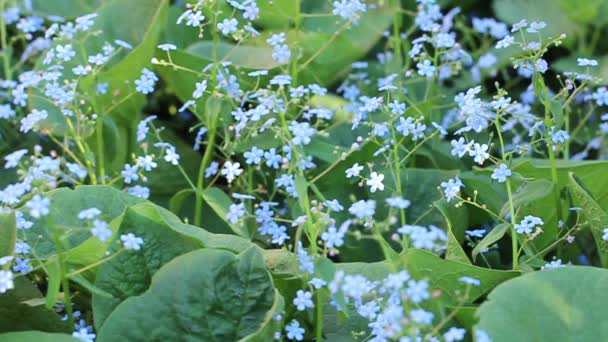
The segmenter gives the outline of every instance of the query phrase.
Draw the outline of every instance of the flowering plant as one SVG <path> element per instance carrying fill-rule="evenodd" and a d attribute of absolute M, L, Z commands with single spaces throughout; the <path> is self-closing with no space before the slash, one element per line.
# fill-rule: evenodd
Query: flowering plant
<path fill-rule="evenodd" d="M 603 285 L 608 276 L 608 205 L 607 147 L 604 143 L 608 128 L 605 58 L 593 57 L 605 50 L 599 38 L 606 22 L 607 1 L 492 1 L 492 6 L 435 0 L 346 0 L 324 1 L 278 0 L 128 0 L 0 0 L 0 134 L 4 164 L 0 185 L 0 341 L 239 341 L 491 341 L 604 339 L 608 328 L 592 319 L 608 305 Z M 475 15 L 494 10 L 496 17 Z"/>

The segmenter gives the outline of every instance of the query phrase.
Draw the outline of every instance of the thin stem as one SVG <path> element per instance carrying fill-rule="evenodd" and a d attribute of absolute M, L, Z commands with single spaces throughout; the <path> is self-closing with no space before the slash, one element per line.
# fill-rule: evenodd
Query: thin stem
<path fill-rule="evenodd" d="M 55 225 L 53 220 L 49 218 L 49 222 L 51 227 L 51 236 L 55 245 L 57 252 L 58 261 L 59 269 L 59 276 L 61 281 L 61 285 L 63 292 L 63 302 L 68 318 L 69 325 L 72 326 L 74 325 L 73 307 L 72 307 L 70 290 L 69 283 L 69 279 L 66 275 L 65 264 L 63 253 L 63 247 L 61 243 L 59 235 L 60 231 Z"/>
<path fill-rule="evenodd" d="M 95 135 L 96 133 L 97 156 L 98 164 L 99 176 L 101 180 L 101 185 L 106 183 L 104 160 L 104 152 L 103 129 L 103 117 L 99 116 L 96 121 L 96 130 Z"/>
<path fill-rule="evenodd" d="M 197 181 L 195 207 L 195 211 L 194 224 L 200 227 L 202 220 L 203 198 L 204 180 L 205 170 L 209 164 L 215 147 L 217 122 L 218 122 L 220 116 L 218 112 L 213 118 L 208 128 L 208 135 L 209 137 L 206 149 L 200 164 Z M 213 30 L 213 35 L 212 56 L 214 64 L 212 75 L 212 83 L 214 87 L 217 85 L 217 78 L 218 60 L 217 56 L 219 40 L 220 38 L 217 30 Z M 214 17 L 213 27 L 216 27 L 217 16 Z M 215 4 L 215 13 L 217 13 L 217 1 Z"/>
<path fill-rule="evenodd" d="M 513 270 L 518 270 L 518 258 L 519 254 L 518 249 L 518 238 L 517 233 L 515 229 L 516 220 L 512 192 L 511 183 L 510 179 L 506 179 L 506 184 L 508 199 L 510 214 L 511 229 L 512 252 L 512 266 Z M 507 160 L 507 154 L 505 148 L 504 141 L 502 136 L 502 132 L 500 120 L 501 119 L 499 115 L 496 116 L 495 123 L 496 129 L 500 144 L 502 161 L 506 164 Z"/>
<path fill-rule="evenodd" d="M 517 233 L 515 229 L 516 220 L 515 216 L 515 212 L 513 202 L 511 184 L 510 180 L 507 180 L 506 183 L 508 199 L 509 203 L 510 214 L 511 228 L 510 226 L 511 231 L 512 249 L 512 266 L 513 270 L 518 270 L 518 240 Z"/>
<path fill-rule="evenodd" d="M 215 146 L 216 134 L 216 127 L 209 127 L 209 137 L 207 146 L 199 167 L 199 171 L 197 180 L 196 191 L 195 215 L 193 224 L 200 227 L 202 222 L 202 210 L 203 202 L 204 178 L 205 170 L 209 164 Z"/>
<path fill-rule="evenodd" d="M 316 341 L 320 342 L 323 341 L 323 304 L 322 291 L 316 291 L 315 301 L 316 301 L 315 305 L 316 317 L 315 331 Z"/>
<path fill-rule="evenodd" d="M 12 80 L 12 72 L 10 64 L 10 58 L 8 46 L 7 41 L 7 34 L 6 23 L 5 18 L 3 14 L 5 10 L 7 0 L 0 0 L 0 39 L 2 46 L 3 67 L 4 71 L 4 78 L 8 80 Z"/>

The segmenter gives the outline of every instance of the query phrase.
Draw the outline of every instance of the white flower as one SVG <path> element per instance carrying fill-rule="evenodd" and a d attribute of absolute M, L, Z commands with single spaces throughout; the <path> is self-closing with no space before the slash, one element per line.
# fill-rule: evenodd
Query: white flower
<path fill-rule="evenodd" d="M 129 188 L 128 187 L 127 192 L 130 194 L 134 196 L 146 199 L 148 199 L 150 195 L 150 190 L 148 187 L 137 185 L 134 186 Z"/>
<path fill-rule="evenodd" d="M 0 271 L 0 293 L 4 293 L 9 290 L 14 288 L 13 278 L 13 274 L 11 271 L 1 270 Z"/>
<path fill-rule="evenodd" d="M 506 48 L 513 44 L 515 40 L 513 36 L 507 35 L 501 40 L 497 42 L 496 47 L 498 49 Z"/>
<path fill-rule="evenodd" d="M 462 328 L 452 327 L 446 331 L 443 336 L 445 341 L 446 342 L 454 342 L 463 340 L 465 335 L 466 335 L 466 330 Z"/>
<path fill-rule="evenodd" d="M 473 139 L 467 143 L 465 139 L 461 137 L 457 140 L 453 140 L 450 142 L 453 148 L 452 147 L 451 153 L 453 156 L 457 156 L 461 158 L 466 154 L 471 152 L 471 148 L 474 143 Z"/>
<path fill-rule="evenodd" d="M 33 129 L 36 124 L 48 117 L 48 112 L 45 110 L 39 110 L 33 109 L 31 113 L 30 113 L 19 122 L 21 123 L 20 130 L 21 132 L 26 133 Z"/>
<path fill-rule="evenodd" d="M 194 99 L 198 99 L 203 96 L 204 92 L 207 88 L 207 80 L 203 80 L 203 81 L 195 83 L 195 89 L 192 95 Z"/>
<path fill-rule="evenodd" d="M 406 209 L 411 206 L 411 201 L 408 200 L 398 196 L 393 196 L 395 197 L 390 197 L 386 199 L 387 204 L 392 207 L 394 207 L 400 209 Z"/>
<path fill-rule="evenodd" d="M 534 228 L 538 226 L 541 226 L 545 223 L 540 218 L 530 215 L 528 215 L 524 217 L 519 224 L 515 224 L 514 227 L 517 233 L 522 234 L 531 234 Z"/>
<path fill-rule="evenodd" d="M 89 332 L 89 330 L 85 327 L 73 332 L 72 337 L 73 337 L 83 342 L 94 342 L 96 335 L 93 333 Z"/>
<path fill-rule="evenodd" d="M 457 177 L 453 177 L 455 178 L 450 179 L 446 182 L 443 182 L 439 185 L 444 189 L 444 193 L 446 197 L 447 202 L 450 202 L 459 192 L 461 187 L 465 186 L 464 185 L 461 180 Z"/>
<path fill-rule="evenodd" d="M 489 146 L 485 144 L 474 143 L 473 148 L 469 153 L 470 157 L 474 157 L 474 161 L 479 164 L 483 164 L 485 160 L 489 158 L 490 156 L 487 152 L 489 148 Z"/>
<path fill-rule="evenodd" d="M 430 294 L 428 290 L 428 282 L 424 280 L 417 281 L 415 280 L 409 280 L 407 289 L 405 290 L 405 294 L 415 303 L 419 303 L 429 298 L 430 298 Z"/>
<path fill-rule="evenodd" d="M 226 215 L 227 220 L 231 223 L 234 224 L 242 217 L 246 214 L 245 208 L 245 204 L 243 203 L 239 203 L 237 204 L 232 204 L 230 205 L 228 213 Z"/>
<path fill-rule="evenodd" d="M 423 309 L 415 309 L 410 311 L 410 316 L 414 322 L 421 324 L 429 325 L 433 322 L 434 314 Z"/>
<path fill-rule="evenodd" d="M 226 161 L 223 166 L 221 170 L 221 175 L 225 176 L 229 183 L 230 183 L 244 171 L 240 167 L 240 163 L 236 162 Z"/>
<path fill-rule="evenodd" d="M 50 211 L 50 199 L 46 197 L 43 197 L 39 195 L 35 195 L 32 199 L 25 203 L 25 207 L 29 209 L 29 214 L 34 218 L 39 218 L 48 215 Z"/>
<path fill-rule="evenodd" d="M 352 204 L 349 209 L 349 213 L 360 219 L 373 216 L 375 212 L 376 204 L 375 200 L 361 200 Z"/>
<path fill-rule="evenodd" d="M 554 269 L 562 267 L 564 267 L 567 265 L 562 264 L 562 260 L 561 259 L 557 259 L 550 262 L 541 267 L 541 270 L 548 269 Z"/>
<path fill-rule="evenodd" d="M 506 164 L 500 164 L 499 167 L 495 168 L 492 173 L 491 178 L 498 181 L 500 183 L 504 183 L 506 180 L 508 176 L 509 178 L 512 174 L 512 171 L 510 170 Z"/>
<path fill-rule="evenodd" d="M 145 156 L 138 156 L 137 159 L 137 165 L 141 167 L 146 171 L 150 171 L 158 166 L 158 164 L 156 163 L 151 155 L 147 155 Z"/>
<path fill-rule="evenodd" d="M 307 309 L 308 308 L 313 308 L 314 306 L 312 299 L 312 293 L 309 291 L 298 290 L 296 294 L 296 298 L 294 298 L 293 303 L 296 307 L 298 311 L 303 311 Z"/>
<path fill-rule="evenodd" d="M 481 283 L 479 279 L 467 276 L 463 276 L 458 279 L 458 280 L 463 283 L 472 285 L 477 286 L 479 286 Z"/>
<path fill-rule="evenodd" d="M 221 22 L 217 24 L 217 28 L 221 31 L 223 35 L 227 35 L 237 30 L 238 21 L 236 19 L 232 18 L 230 19 L 225 19 Z"/>
<path fill-rule="evenodd" d="M 119 237 L 122 242 L 123 246 L 127 249 L 132 250 L 136 250 L 136 251 L 140 250 L 144 242 L 142 238 L 138 237 L 131 233 L 127 233 L 129 234 L 123 234 Z"/>
<path fill-rule="evenodd" d="M 96 217 L 101 214 L 101 211 L 97 208 L 93 207 L 87 209 L 81 210 L 77 216 L 80 220 L 92 219 Z"/>
<path fill-rule="evenodd" d="M 139 179 L 139 177 L 138 173 L 139 167 L 136 165 L 131 166 L 130 164 L 125 164 L 124 168 L 121 172 L 121 176 L 124 178 L 124 182 L 128 184 Z"/>
<path fill-rule="evenodd" d="M 5 169 L 8 169 L 16 167 L 25 154 L 26 155 L 28 151 L 25 149 L 21 149 L 13 152 L 4 157 L 5 161 L 6 161 L 5 165 Z"/>
<path fill-rule="evenodd" d="M 378 190 L 383 191 L 384 189 L 384 185 L 382 182 L 384 178 L 384 174 L 379 174 L 376 172 L 372 172 L 370 176 L 370 180 L 369 178 L 366 183 L 370 188 L 370 192 L 374 193 Z"/>
<path fill-rule="evenodd" d="M 291 340 L 295 340 L 299 341 L 303 340 L 303 335 L 305 331 L 300 325 L 298 321 L 294 320 L 292 320 L 285 328 L 287 334 L 287 338 Z"/>
<path fill-rule="evenodd" d="M 321 238 L 325 244 L 328 248 L 341 247 L 344 243 L 344 237 L 352 221 L 348 220 L 341 225 L 339 229 L 332 225 L 326 231 L 322 233 Z"/>
<path fill-rule="evenodd" d="M 347 178 L 356 177 L 358 177 L 360 173 L 363 169 L 363 166 L 361 166 L 357 163 L 356 163 L 350 168 L 346 169 L 345 173 Z"/>
<path fill-rule="evenodd" d="M 112 231 L 108 228 L 108 224 L 104 221 L 100 220 L 94 220 L 93 224 L 93 228 L 91 230 L 92 235 L 96 237 L 101 241 L 103 242 L 110 238 L 112 235 Z"/>
<path fill-rule="evenodd" d="M 597 60 L 584 58 L 577 58 L 577 62 L 578 66 L 598 66 L 598 64 Z"/>

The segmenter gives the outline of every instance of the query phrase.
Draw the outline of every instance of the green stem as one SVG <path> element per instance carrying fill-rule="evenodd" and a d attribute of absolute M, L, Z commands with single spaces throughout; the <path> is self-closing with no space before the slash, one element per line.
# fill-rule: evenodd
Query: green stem
<path fill-rule="evenodd" d="M 96 138 L 98 165 L 99 172 L 99 176 L 101 180 L 101 185 L 106 183 L 104 159 L 103 124 L 103 118 L 100 114 L 96 121 Z"/>
<path fill-rule="evenodd" d="M 513 270 L 518 270 L 518 238 L 517 233 L 515 229 L 516 220 L 514 207 L 513 202 L 511 184 L 510 180 L 507 180 L 506 185 L 509 204 L 510 214 L 511 227 L 512 253 L 512 266 Z"/>
<path fill-rule="evenodd" d="M 54 223 L 50 220 L 51 226 L 52 238 L 55 244 L 57 251 L 58 260 L 59 268 L 59 274 L 61 281 L 61 285 L 63 292 L 63 302 L 68 318 L 69 325 L 72 326 L 74 325 L 73 307 L 72 307 L 70 290 L 69 283 L 69 279 L 66 274 L 65 266 L 65 262 L 63 254 L 63 248 L 58 234 L 58 230 Z"/>
<path fill-rule="evenodd" d="M 10 64 L 10 58 L 7 41 L 7 35 L 6 22 L 3 14 L 5 10 L 6 4 L 6 0 L 0 0 L 0 39 L 2 46 L 3 67 L 4 71 L 4 78 L 8 80 L 12 79 L 12 72 Z"/>
<path fill-rule="evenodd" d="M 512 266 L 513 270 L 518 270 L 518 260 L 519 256 L 518 245 L 518 237 L 515 228 L 516 221 L 515 212 L 512 193 L 511 182 L 508 178 L 506 184 L 509 205 L 510 213 L 511 230 L 512 250 Z M 501 119 L 500 115 L 497 115 L 495 122 L 496 129 L 500 144 L 502 161 L 506 164 L 507 153 L 506 153 L 502 132 L 500 120 Z"/>
<path fill-rule="evenodd" d="M 323 336 L 322 332 L 323 326 L 323 303 L 322 292 L 317 290 L 315 298 L 316 304 L 315 302 L 316 322 L 315 331 L 316 341 L 320 342 L 323 341 Z"/>
<path fill-rule="evenodd" d="M 203 193 L 204 178 L 205 170 L 209 164 L 211 157 L 213 153 L 216 137 L 216 127 L 209 127 L 209 137 L 207 146 L 199 167 L 198 180 L 197 178 L 196 196 L 195 211 L 194 224 L 200 227 L 202 222 Z"/>
<path fill-rule="evenodd" d="M 210 123 L 208 129 L 208 141 L 199 169 L 197 181 L 195 207 L 194 224 L 200 228 L 202 221 L 204 178 L 205 171 L 211 160 L 215 146 L 217 122 L 218 122 L 220 115 L 216 113 Z M 217 14 L 213 20 L 213 32 L 212 55 L 214 66 L 212 72 L 212 87 L 216 87 L 217 85 L 218 60 L 217 55 L 218 47 L 220 38 L 217 29 L 215 29 L 217 21 Z M 215 4 L 214 13 L 218 13 L 217 8 L 217 1 Z"/>

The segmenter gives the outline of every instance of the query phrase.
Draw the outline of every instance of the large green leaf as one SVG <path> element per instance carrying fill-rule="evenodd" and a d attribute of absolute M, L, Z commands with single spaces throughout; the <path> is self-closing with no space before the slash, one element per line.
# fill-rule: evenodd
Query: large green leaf
<path fill-rule="evenodd" d="M 584 183 L 593 185 L 591 192 L 598 203 L 603 208 L 608 208 L 608 177 L 604 176 L 608 173 L 608 162 L 604 161 L 582 161 L 556 160 L 556 167 L 558 179 L 558 185 L 557 187 L 560 192 L 569 185 L 569 173 L 572 172 Z M 529 178 L 543 178 L 551 180 L 551 166 L 549 160 L 540 159 L 518 160 L 513 167 L 513 171 L 517 172 Z"/>
<path fill-rule="evenodd" d="M 87 265 L 102 257 L 109 242 L 103 243 L 96 238 L 92 238 L 89 232 L 81 230 L 69 230 L 75 227 L 83 227 L 86 223 L 76 217 L 80 211 L 94 207 L 102 212 L 98 218 L 105 221 L 110 222 L 123 213 L 128 206 L 146 201 L 109 186 L 79 186 L 73 190 L 65 187 L 53 190 L 44 195 L 51 200 L 50 212 L 47 218 L 36 221 L 33 227 L 24 231 L 30 243 L 37 258 L 44 259 L 53 256 L 56 252 L 56 248 L 52 238 L 52 229 L 60 229 L 66 236 L 64 250 L 68 250 L 84 244 L 83 248 L 87 253 L 75 251 L 76 255 L 67 257 L 68 261 L 81 265 Z"/>
<path fill-rule="evenodd" d="M 13 254 L 17 235 L 16 220 L 14 212 L 7 213 L 3 212 L 0 215 L 0 257 L 11 255 Z"/>
<path fill-rule="evenodd" d="M 103 323 L 116 306 L 129 297 L 139 295 L 148 289 L 153 274 L 165 264 L 174 258 L 178 256 L 203 247 L 202 241 L 191 236 L 184 234 L 167 224 L 160 215 L 158 208 L 152 204 L 144 203 L 128 208 L 120 218 L 119 233 L 126 233 L 130 232 L 144 239 L 144 245 L 140 251 L 126 251 L 102 265 L 97 274 L 95 286 L 111 294 L 114 298 L 108 298 L 104 296 L 93 294 L 93 307 L 96 327 L 101 327 Z"/>
<path fill-rule="evenodd" d="M 304 51 L 300 63 L 309 63 L 301 71 L 301 83 L 309 83 L 316 82 L 323 85 L 331 84 L 348 71 L 352 63 L 365 56 L 381 37 L 384 31 L 391 22 L 395 8 L 393 6 L 394 2 L 385 1 L 377 4 L 376 8 L 371 8 L 362 15 L 357 24 L 348 24 L 342 20 L 336 20 L 336 16 L 318 15 L 313 15 L 330 13 L 332 9 L 330 2 L 306 2 L 303 7 L 304 12 L 312 15 L 304 17 L 302 21 L 302 30 L 298 32 L 292 30 L 287 32 L 287 40 L 290 46 L 300 45 Z"/>
<path fill-rule="evenodd" d="M 244 338 L 263 340 L 270 340 L 274 331 L 266 326 L 281 323 L 271 318 L 278 312 L 282 311 L 282 298 L 273 287 L 271 279 L 265 267 L 263 257 L 256 247 L 252 247 L 237 255 L 226 250 L 206 249 L 194 251 L 176 258 L 158 271 L 153 277 L 150 289 L 140 296 L 127 299 L 112 313 L 100 330 L 98 338 L 99 342 L 122 340 L 169 340 L 174 341 L 183 340 L 187 335 L 190 340 L 211 341 L 234 341 Z"/>
<path fill-rule="evenodd" d="M 298 2 L 293 0 L 273 0 L 271 1 L 259 1 L 258 5 L 260 9 L 260 13 L 258 19 L 256 19 L 256 23 L 267 29 L 286 29 L 294 19 L 297 11 Z"/>
<path fill-rule="evenodd" d="M 444 305 L 453 305 L 458 304 L 458 293 L 463 294 L 468 286 L 458 279 L 463 276 L 475 277 L 480 280 L 480 286 L 470 288 L 468 300 L 472 302 L 501 283 L 517 276 L 518 272 L 491 270 L 456 261 L 444 260 L 433 254 L 422 250 L 410 249 L 400 258 L 398 270 L 406 269 L 415 279 L 427 279 L 432 290 L 439 290 L 441 294 L 441 299 Z M 353 341 L 352 332 L 367 331 L 367 321 L 358 316 L 352 305 L 346 305 L 347 317 L 339 314 L 332 307 L 327 307 L 329 313 L 324 320 L 326 327 L 325 332 L 331 341 Z M 373 281 L 378 281 L 386 277 L 390 272 L 394 271 L 393 267 L 384 261 L 373 263 L 348 263 L 336 264 L 336 268 L 348 274 L 360 274 Z"/>
<path fill-rule="evenodd" d="M 109 65 L 94 79 L 90 76 L 83 79 L 79 85 L 79 90 L 94 97 L 91 102 L 97 114 L 104 116 L 111 114 L 113 119 L 122 127 L 125 123 L 134 123 L 144 104 L 145 96 L 141 94 L 129 95 L 135 89 L 131 82 L 138 78 L 144 66 L 148 66 L 156 49 L 156 45 L 165 17 L 167 5 L 167 0 L 134 0 L 126 3 L 119 0 L 109 0 L 99 8 L 92 31 L 100 31 L 99 35 L 87 35 L 81 46 L 76 46 L 75 51 L 81 49 L 90 55 L 100 51 L 104 43 L 122 40 L 133 46 L 132 50 L 123 51 L 113 58 Z M 67 130 L 65 119 L 57 107 L 46 98 L 34 93 L 30 98 L 29 107 L 48 110 L 49 118 L 42 123 L 44 127 L 51 130 L 57 135 L 63 135 Z M 104 95 L 96 94 L 94 85 L 98 82 L 109 82 L 109 91 Z M 74 66 L 84 61 L 79 61 L 80 56 L 70 61 L 68 66 Z M 123 141 L 126 146 L 134 143 L 131 141 Z M 111 161 L 119 156 L 111 156 Z M 126 124 L 125 128 L 134 128 Z M 81 132 L 90 134 L 93 132 Z"/>
<path fill-rule="evenodd" d="M 480 321 L 476 327 L 488 333 L 493 342 L 512 341 L 602 341 L 608 336 L 608 323 L 602 319 L 598 319 L 598 314 L 605 312 L 608 302 L 606 287 L 608 280 L 608 270 L 589 267 L 568 266 L 562 268 L 529 273 L 523 276 L 500 285 L 490 294 L 488 300 L 482 304 L 477 313 Z"/>
<path fill-rule="evenodd" d="M 446 247 L 446 259 L 457 261 L 470 264 L 470 260 L 464 251 L 461 245 L 465 229 L 469 227 L 465 226 L 469 218 L 466 215 L 466 211 L 450 206 L 448 202 L 444 199 L 434 202 L 433 204 L 441 213 L 444 216 L 447 228 L 446 228 L 448 239 Z"/>
<path fill-rule="evenodd" d="M 493 228 L 487 235 L 483 237 L 483 239 L 477 243 L 472 252 L 472 257 L 474 261 L 479 253 L 484 249 L 489 247 L 501 239 L 509 230 L 511 226 L 509 223 L 501 223 Z"/>
<path fill-rule="evenodd" d="M 581 223 L 587 223 L 590 229 L 596 244 L 599 256 L 602 266 L 607 267 L 608 265 L 608 241 L 603 239 L 603 230 L 608 227 L 608 214 L 603 208 L 599 206 L 597 202 L 591 194 L 583 186 L 572 173 L 570 176 L 570 185 L 574 204 L 582 209 L 580 214 L 582 219 Z"/>
<path fill-rule="evenodd" d="M 47 16 L 51 15 L 71 18 L 95 12 L 101 4 L 108 1 L 106 0 L 55 0 L 51 1 L 43 0 L 31 0 L 32 11 L 37 14 Z"/>
<path fill-rule="evenodd" d="M 585 73 L 588 67 L 584 67 L 578 66 L 577 59 L 581 57 L 586 57 L 582 55 L 573 55 L 560 58 L 554 63 L 552 63 L 552 67 L 561 72 L 565 72 L 567 71 L 572 72 Z M 595 57 L 598 61 L 598 66 L 591 69 L 592 74 L 605 80 L 608 79 L 608 56 L 605 55 L 600 57 Z M 607 16 L 602 16 L 605 21 Z M 604 1 L 607 5 L 608 5 L 608 1 Z"/>
<path fill-rule="evenodd" d="M 61 319 L 54 309 L 47 309 L 41 293 L 30 281 L 24 277 L 15 278 L 15 288 L 3 294 L 0 294 L 0 333 L 5 332 L 33 330 L 37 330 L 51 332 L 70 332 L 71 327 L 69 326 L 68 322 Z M 5 341 L 1 334 L 0 341 Z"/>
<path fill-rule="evenodd" d="M 469 276 L 480 280 L 480 285 L 471 287 L 468 300 L 472 302 L 498 285 L 503 282 L 519 275 L 520 272 L 496 270 L 479 267 L 452 260 L 444 260 L 429 252 L 410 248 L 402 257 L 401 262 L 401 266 L 408 270 L 414 278 L 424 279 L 428 279 L 432 288 L 441 290 L 442 297 L 447 304 L 457 304 L 457 297 L 455 293 L 464 291 L 467 285 L 458 280 L 463 276 Z"/>
<path fill-rule="evenodd" d="M 533 215 L 541 218 L 544 222 L 542 234 L 535 238 L 533 243 L 539 250 L 555 241 L 558 234 L 558 222 L 563 216 L 558 214 L 555 202 L 555 195 L 556 187 L 550 180 L 540 178 L 529 182 L 523 185 L 514 193 L 512 197 L 514 209 L 518 218 L 521 218 L 527 215 Z M 499 213 L 500 217 L 504 217 L 510 213 L 510 204 L 506 202 Z"/>
<path fill-rule="evenodd" d="M 557 37 L 561 34 L 574 35 L 581 29 L 574 20 L 570 17 L 568 12 L 564 11 L 554 0 L 537 0 L 533 1 L 519 0 L 494 0 L 493 7 L 497 18 L 509 24 L 513 24 L 518 22 L 523 19 L 527 19 L 528 22 L 535 21 L 545 21 L 547 24 L 546 28 L 542 30 L 543 36 Z"/>
<path fill-rule="evenodd" d="M 0 341 L 7 342 L 25 342 L 29 341 L 44 342 L 80 342 L 80 340 L 66 334 L 52 333 L 48 333 L 37 331 L 25 331 L 23 332 L 14 332 L 10 333 L 0 334 Z"/>
<path fill-rule="evenodd" d="M 217 56 L 218 60 L 231 62 L 235 66 L 251 69 L 272 69 L 280 66 L 284 64 L 275 61 L 272 57 L 273 51 L 271 47 L 241 45 L 236 45 L 223 42 L 219 42 L 217 46 Z M 213 42 L 207 41 L 203 41 L 192 44 L 185 50 L 194 55 L 199 56 L 211 61 L 213 60 Z"/>
<path fill-rule="evenodd" d="M 93 308 L 96 326 L 101 327 L 104 321 L 117 306 L 128 297 L 140 295 L 149 288 L 152 277 L 161 267 L 176 257 L 191 251 L 205 247 L 223 248 L 236 252 L 242 251 L 250 246 L 249 242 L 234 236 L 211 234 L 200 228 L 181 223 L 178 218 L 166 210 L 151 203 L 142 203 L 128 208 L 124 214 L 119 218 L 119 233 L 132 233 L 144 239 L 144 245 L 140 251 L 126 251 L 102 265 L 98 271 L 95 283 L 95 287 L 111 295 L 111 299 L 103 294 L 93 293 Z"/>

